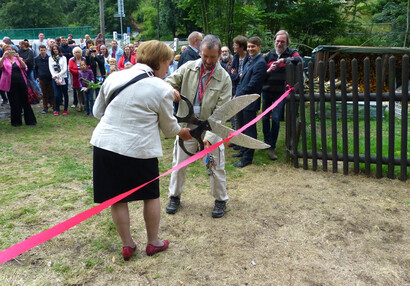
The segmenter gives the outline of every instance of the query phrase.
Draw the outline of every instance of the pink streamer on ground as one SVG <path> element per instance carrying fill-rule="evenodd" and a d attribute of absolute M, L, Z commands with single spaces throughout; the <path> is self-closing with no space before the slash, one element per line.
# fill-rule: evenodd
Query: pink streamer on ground
<path fill-rule="evenodd" d="M 241 128 L 237 130 L 228 137 L 195 154 L 178 165 L 165 172 L 156 178 L 124 193 L 119 195 L 85 211 L 67 220 L 62 222 L 51 228 L 30 237 L 25 240 L 18 243 L 1 252 L 0 253 L 0 264 L 10 260 L 40 244 L 45 242 L 99 213 L 110 206 L 114 204 L 138 190 L 154 181 L 190 164 L 195 161 L 203 157 L 220 146 L 222 144 L 229 141 L 233 137 L 241 133 L 250 126 L 254 124 L 262 118 L 266 114 L 276 107 L 282 100 L 287 97 L 290 91 L 294 89 L 293 87 L 287 91 L 268 108 L 253 120 Z"/>

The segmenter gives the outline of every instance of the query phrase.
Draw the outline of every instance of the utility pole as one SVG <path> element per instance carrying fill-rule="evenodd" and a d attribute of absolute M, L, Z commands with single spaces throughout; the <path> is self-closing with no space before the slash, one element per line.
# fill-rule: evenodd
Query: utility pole
<path fill-rule="evenodd" d="M 123 0 L 118 0 L 118 13 L 113 15 L 116 17 L 120 18 L 120 24 L 121 36 L 121 40 L 123 40 L 123 31 L 122 18 L 125 17 L 124 8 L 124 4 Z"/>
<path fill-rule="evenodd" d="M 105 40 L 105 29 L 104 12 L 104 2 L 103 0 L 99 0 L 100 17 L 100 32 L 103 36 L 104 42 Z"/>

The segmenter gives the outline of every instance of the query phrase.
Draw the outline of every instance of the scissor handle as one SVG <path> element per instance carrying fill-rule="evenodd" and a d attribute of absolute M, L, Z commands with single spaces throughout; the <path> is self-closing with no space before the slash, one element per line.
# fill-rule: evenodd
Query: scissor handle
<path fill-rule="evenodd" d="M 202 138 L 202 133 L 206 131 L 207 130 L 211 130 L 210 126 L 208 122 L 209 121 L 201 121 L 199 126 L 194 129 L 190 130 L 190 132 L 191 136 L 197 140 L 200 146 L 199 151 L 205 150 L 204 149 L 204 144 Z M 188 155 L 191 156 L 195 155 L 194 154 L 187 151 L 184 145 L 184 140 L 183 142 L 182 138 L 179 138 L 179 145 L 184 152 Z"/>
<path fill-rule="evenodd" d="M 195 116 L 194 112 L 193 105 L 188 98 L 182 95 L 180 95 L 182 100 L 185 101 L 188 107 L 188 113 L 185 117 L 181 117 L 177 116 L 174 112 L 174 115 L 177 119 L 180 124 L 182 122 L 187 123 L 191 123 L 199 126 L 201 121 Z"/>
<path fill-rule="evenodd" d="M 205 121 L 199 120 L 194 114 L 193 106 L 189 99 L 182 95 L 181 96 L 182 100 L 183 100 L 187 103 L 188 107 L 188 115 L 184 117 L 179 117 L 175 114 L 173 115 L 177 118 L 178 122 L 193 123 L 191 124 L 199 125 L 194 129 L 190 130 L 190 132 L 191 136 L 197 140 L 200 146 L 200 150 L 204 150 L 204 144 L 202 138 L 202 133 L 206 131 L 207 130 L 211 130 L 210 126 L 207 120 Z M 184 141 L 180 138 L 179 139 L 179 145 L 184 152 L 189 156 L 193 156 L 194 154 L 187 151 L 184 145 Z"/>

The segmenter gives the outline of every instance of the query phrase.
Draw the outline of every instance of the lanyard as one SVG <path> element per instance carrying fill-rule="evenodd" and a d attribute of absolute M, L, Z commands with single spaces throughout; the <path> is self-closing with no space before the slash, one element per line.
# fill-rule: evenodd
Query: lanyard
<path fill-rule="evenodd" d="M 206 88 L 211 79 L 212 74 L 215 68 L 215 66 L 211 71 L 209 77 L 205 85 L 205 87 L 202 87 L 202 77 L 204 72 L 204 68 L 202 64 L 201 66 L 201 70 L 199 82 L 199 101 L 201 102 Z"/>

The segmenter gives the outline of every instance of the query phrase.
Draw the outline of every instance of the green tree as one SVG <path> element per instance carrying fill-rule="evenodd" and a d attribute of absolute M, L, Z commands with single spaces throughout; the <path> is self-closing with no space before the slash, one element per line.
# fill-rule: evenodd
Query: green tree
<path fill-rule="evenodd" d="M 410 46 L 405 40 L 405 33 L 407 29 L 407 9 L 408 1 L 398 1 L 400 0 L 392 1 L 382 0 L 377 2 L 376 6 L 374 8 L 375 11 L 378 11 L 372 16 L 372 21 L 376 23 L 392 23 L 392 31 L 386 35 L 386 41 L 389 46 Z"/>
<path fill-rule="evenodd" d="M 141 2 L 137 10 L 135 10 L 133 14 L 133 18 L 139 23 L 141 23 L 141 34 L 140 38 L 144 40 L 149 40 L 157 38 L 157 10 L 154 6 L 154 0 L 147 0 L 142 2 Z"/>
<path fill-rule="evenodd" d="M 303 53 L 310 54 L 311 50 L 318 45 L 331 43 L 336 37 L 344 34 L 346 26 L 340 10 L 341 6 L 341 2 L 330 0 L 305 0 L 293 2 L 293 5 L 289 6 L 289 13 L 283 22 L 283 26 L 300 45 L 299 50 Z"/>
<path fill-rule="evenodd" d="M 14 29 L 31 27 L 36 28 L 58 26 L 63 26 L 67 25 L 66 17 L 62 8 L 61 1 L 53 0 L 46 1 L 40 0 L 20 0 L 18 1 L 2 1 L 0 12 L 0 27 L 7 29 Z"/>

